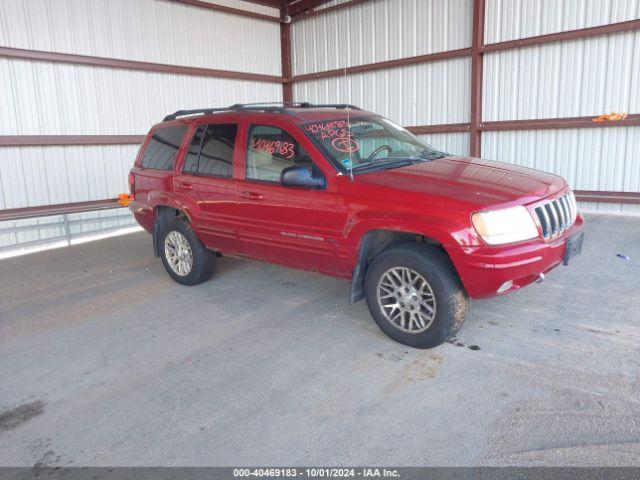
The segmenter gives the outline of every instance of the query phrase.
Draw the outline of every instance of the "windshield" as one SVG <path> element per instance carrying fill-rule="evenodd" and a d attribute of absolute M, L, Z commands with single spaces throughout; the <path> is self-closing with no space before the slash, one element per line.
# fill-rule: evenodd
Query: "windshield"
<path fill-rule="evenodd" d="M 336 166 L 341 172 L 352 170 L 354 173 L 380 169 L 388 169 L 443 157 L 447 155 L 436 150 L 401 126 L 381 117 L 355 117 L 348 120 L 344 119 L 326 120 L 307 123 L 302 125 L 303 130 Z"/>

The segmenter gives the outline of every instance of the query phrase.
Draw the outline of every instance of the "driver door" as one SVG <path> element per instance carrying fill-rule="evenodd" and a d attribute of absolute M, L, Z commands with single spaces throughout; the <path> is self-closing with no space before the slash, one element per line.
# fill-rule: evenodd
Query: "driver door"
<path fill-rule="evenodd" d="M 244 255 L 274 263 L 327 273 L 335 273 L 339 270 L 335 260 L 336 253 L 337 225 L 337 185 L 335 179 L 336 171 L 322 170 L 303 145 L 311 143 L 298 132 L 294 133 L 287 130 L 284 125 L 266 124 L 250 124 L 246 129 L 244 174 L 238 185 L 238 206 L 239 234 Z M 286 187 L 280 184 L 280 175 L 283 169 L 295 165 L 303 165 L 325 176 L 327 188 L 321 189 Z"/>

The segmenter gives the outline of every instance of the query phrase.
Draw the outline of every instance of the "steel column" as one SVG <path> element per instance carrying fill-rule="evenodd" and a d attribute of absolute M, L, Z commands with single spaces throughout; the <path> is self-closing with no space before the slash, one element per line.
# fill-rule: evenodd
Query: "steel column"
<path fill-rule="evenodd" d="M 283 103 L 293 102 L 293 91 L 292 68 L 292 54 L 291 31 L 291 23 L 285 23 L 283 20 L 280 25 L 281 56 L 282 68 L 281 74 L 283 78 L 282 89 L 283 87 Z M 282 19 L 286 15 L 286 11 L 282 8 L 281 13 Z"/>
<path fill-rule="evenodd" d="M 471 103 L 470 150 L 470 155 L 476 157 L 481 157 L 481 135 L 480 126 L 482 122 L 483 74 L 483 55 L 482 50 L 484 43 L 484 30 L 485 0 L 474 0 L 473 7 L 473 26 L 471 54 L 472 58 L 471 87 Z"/>

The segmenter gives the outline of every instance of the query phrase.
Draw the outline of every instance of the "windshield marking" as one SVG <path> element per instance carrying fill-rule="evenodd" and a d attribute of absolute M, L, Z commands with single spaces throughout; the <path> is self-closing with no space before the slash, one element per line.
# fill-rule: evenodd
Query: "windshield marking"
<path fill-rule="evenodd" d="M 306 130 L 315 135 L 321 133 L 323 140 L 337 136 L 338 136 L 338 132 L 348 134 L 348 129 L 350 126 L 346 120 L 334 120 L 321 123 L 308 124 L 304 126 L 305 130 Z"/>
<path fill-rule="evenodd" d="M 356 141 L 349 137 L 338 137 L 332 140 L 332 147 L 336 150 L 340 152 L 347 153 L 353 153 L 359 151 L 360 147 Z"/>
<path fill-rule="evenodd" d="M 311 122 L 301 125 L 305 133 L 317 145 L 322 149 L 329 160 L 340 169 L 367 171 L 393 168 L 412 163 L 420 163 L 441 158 L 447 155 L 433 149 L 421 139 L 405 129 L 381 117 L 356 117 L 344 119 L 335 119 Z"/>

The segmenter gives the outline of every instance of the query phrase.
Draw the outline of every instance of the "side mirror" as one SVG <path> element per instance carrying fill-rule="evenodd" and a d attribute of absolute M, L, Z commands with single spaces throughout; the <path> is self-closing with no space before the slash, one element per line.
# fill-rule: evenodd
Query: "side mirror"
<path fill-rule="evenodd" d="M 281 173 L 280 184 L 284 186 L 295 187 L 300 187 L 322 189 L 326 187 L 326 181 L 320 172 L 314 172 L 312 168 L 304 166 L 296 165 L 297 166 L 286 167 Z"/>

